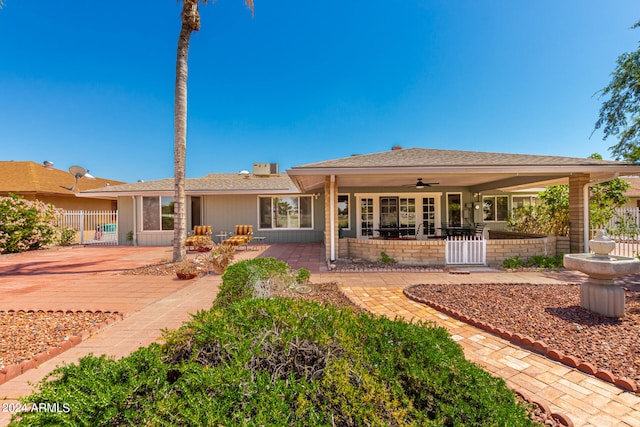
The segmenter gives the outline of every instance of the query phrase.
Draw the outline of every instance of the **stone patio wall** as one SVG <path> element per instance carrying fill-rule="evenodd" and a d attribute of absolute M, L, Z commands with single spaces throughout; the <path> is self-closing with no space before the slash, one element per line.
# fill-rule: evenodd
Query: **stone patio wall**
<path fill-rule="evenodd" d="M 445 265 L 445 240 L 391 240 L 344 238 L 340 239 L 339 252 L 339 258 L 363 259 L 369 261 L 379 260 L 381 252 L 383 252 L 400 263 L 411 265 Z M 556 248 L 557 238 L 553 235 L 539 238 L 487 240 L 487 265 L 499 265 L 503 260 L 517 256 L 524 260 L 535 255 L 553 256 L 558 253 Z"/>

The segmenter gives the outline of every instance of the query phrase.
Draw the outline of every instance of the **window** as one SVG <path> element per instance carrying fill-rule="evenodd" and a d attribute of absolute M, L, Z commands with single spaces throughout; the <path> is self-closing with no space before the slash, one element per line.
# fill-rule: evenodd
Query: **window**
<path fill-rule="evenodd" d="M 399 198 L 399 226 L 401 235 L 410 235 L 412 236 L 416 234 L 416 204 L 414 198 Z"/>
<path fill-rule="evenodd" d="M 448 222 L 448 226 L 457 227 L 462 226 L 461 207 L 461 193 L 448 193 L 447 196 L 447 206 Z"/>
<path fill-rule="evenodd" d="M 174 196 L 164 196 L 160 197 L 142 197 L 143 221 L 143 230 L 173 230 L 174 226 Z"/>
<path fill-rule="evenodd" d="M 311 196 L 294 196 L 290 197 L 259 197 L 259 221 L 261 229 L 307 229 L 313 227 L 312 214 L 312 201 Z"/>
<path fill-rule="evenodd" d="M 338 226 L 343 229 L 348 230 L 350 229 L 349 214 L 349 195 L 345 194 L 346 195 L 338 195 Z"/>
<path fill-rule="evenodd" d="M 483 199 L 483 205 L 484 221 L 507 221 L 509 213 L 508 206 L 508 196 L 484 196 Z"/>
<path fill-rule="evenodd" d="M 361 228 L 361 236 L 373 236 L 374 219 L 374 215 L 373 198 L 362 198 L 360 204 L 361 216 L 360 220 Z"/>
<path fill-rule="evenodd" d="M 422 234 L 427 235 L 434 235 L 436 228 L 435 224 L 436 216 L 436 212 L 435 197 L 423 197 L 422 200 L 422 222 L 423 230 Z"/>

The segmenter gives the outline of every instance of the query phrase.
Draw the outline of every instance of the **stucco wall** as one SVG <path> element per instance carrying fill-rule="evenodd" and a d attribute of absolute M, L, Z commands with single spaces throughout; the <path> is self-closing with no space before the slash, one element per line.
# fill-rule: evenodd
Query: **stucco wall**
<path fill-rule="evenodd" d="M 60 196 L 32 195 L 20 195 L 27 200 L 38 200 L 48 204 L 51 204 L 58 208 L 69 210 L 107 211 L 113 210 L 115 202 L 112 200 L 87 198 L 83 197 L 77 197 L 72 195 L 67 197 Z"/>

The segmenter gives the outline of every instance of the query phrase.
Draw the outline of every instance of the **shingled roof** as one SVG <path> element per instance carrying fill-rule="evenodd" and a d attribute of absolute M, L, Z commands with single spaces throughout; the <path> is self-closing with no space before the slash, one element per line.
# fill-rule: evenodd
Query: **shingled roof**
<path fill-rule="evenodd" d="M 241 193 L 245 194 L 262 193 L 293 193 L 297 191 L 290 178 L 286 175 L 255 176 L 251 174 L 245 175 L 229 173 L 220 173 L 218 174 L 209 174 L 201 178 L 187 178 L 185 182 L 185 191 L 189 194 L 230 194 Z M 171 194 L 175 191 L 173 178 L 133 183 L 86 191 L 82 194 L 92 195 L 99 194 L 116 194 L 120 195 L 149 193 L 150 194 Z"/>
<path fill-rule="evenodd" d="M 401 167 L 426 167 L 483 166 L 559 166 L 617 165 L 621 163 L 612 161 L 594 159 L 520 154 L 512 154 L 488 152 L 480 152 L 419 148 L 407 148 L 369 154 L 358 155 L 319 162 L 294 167 L 291 169 L 330 168 L 353 168 L 388 167 L 392 168 Z"/>
<path fill-rule="evenodd" d="M 28 194 L 47 195 L 71 196 L 75 194 L 71 190 L 75 182 L 75 177 L 68 172 L 50 167 L 46 167 L 42 164 L 30 161 L 0 161 L 0 194 L 5 195 L 11 193 L 24 195 Z M 78 180 L 76 191 L 82 191 L 97 188 L 102 188 L 108 185 L 115 185 L 122 184 L 122 181 L 111 180 L 96 177 L 95 179 L 89 179 L 83 178 Z"/>

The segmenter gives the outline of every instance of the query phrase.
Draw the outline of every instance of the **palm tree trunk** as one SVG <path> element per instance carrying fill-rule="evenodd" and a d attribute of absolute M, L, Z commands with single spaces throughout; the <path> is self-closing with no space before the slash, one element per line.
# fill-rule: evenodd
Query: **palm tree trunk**
<path fill-rule="evenodd" d="M 186 199 L 185 186 L 186 152 L 187 106 L 187 79 L 188 73 L 187 60 L 191 33 L 199 28 L 198 2 L 193 0 L 184 0 L 181 16 L 182 23 L 178 41 L 176 65 L 175 97 L 174 102 L 174 183 L 175 187 L 174 216 L 173 262 L 182 261 L 186 256 L 186 249 L 184 244 L 186 239 Z"/>

